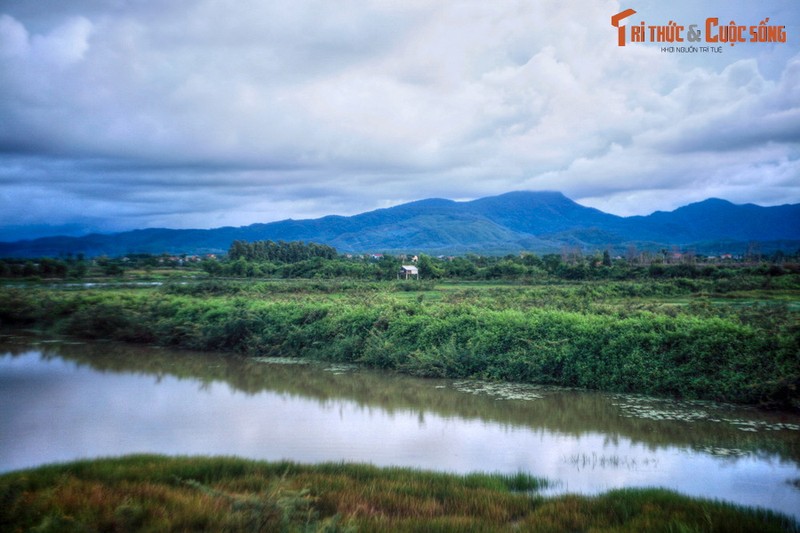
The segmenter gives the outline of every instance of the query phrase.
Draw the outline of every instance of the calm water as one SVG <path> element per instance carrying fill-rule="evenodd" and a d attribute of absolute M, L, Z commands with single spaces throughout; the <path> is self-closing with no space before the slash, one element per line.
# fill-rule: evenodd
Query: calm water
<path fill-rule="evenodd" d="M 346 366 L 257 361 L 104 343 L 77 344 L 7 335 L 0 338 L 0 472 L 80 458 L 138 453 L 228 455 L 267 460 L 289 459 L 301 462 L 352 461 L 460 472 L 526 472 L 561 482 L 551 492 L 595 493 L 618 487 L 662 486 L 690 495 L 709 497 L 778 510 L 800 519 L 800 416 L 701 403 L 688 403 L 556 389 L 445 380 L 426 380 L 369 372 Z"/>

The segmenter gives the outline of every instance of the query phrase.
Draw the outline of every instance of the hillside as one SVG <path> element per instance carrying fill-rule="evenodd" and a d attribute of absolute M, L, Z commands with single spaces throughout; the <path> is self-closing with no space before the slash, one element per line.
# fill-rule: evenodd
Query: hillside
<path fill-rule="evenodd" d="M 306 220 L 286 220 L 263 224 L 202 230 L 144 229 L 107 235 L 95 234 L 77 237 L 47 237 L 31 240 L 0 243 L 0 256 L 33 257 L 83 253 L 89 256 L 140 253 L 200 254 L 225 252 L 233 240 L 311 241 L 331 245 L 341 252 L 424 252 L 435 254 L 481 253 L 486 254 L 516 253 L 523 250 L 541 253 L 556 252 L 566 247 L 588 250 L 607 249 L 622 251 L 631 245 L 643 249 L 658 249 L 671 246 L 690 247 L 701 253 L 742 253 L 752 241 L 757 241 L 762 251 L 800 248 L 800 204 L 766 207 L 751 204 L 737 205 L 720 199 L 711 199 L 685 206 L 670 212 L 656 212 L 647 216 L 621 217 L 583 206 L 556 192 L 521 191 L 464 202 L 441 199 L 427 199 L 347 217 L 335 215 Z"/>

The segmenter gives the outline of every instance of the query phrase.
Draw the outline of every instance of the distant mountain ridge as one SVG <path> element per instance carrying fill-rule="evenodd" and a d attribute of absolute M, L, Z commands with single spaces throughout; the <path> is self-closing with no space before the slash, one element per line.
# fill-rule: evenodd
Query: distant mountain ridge
<path fill-rule="evenodd" d="M 518 191 L 464 202 L 441 199 L 427 199 L 350 216 L 331 215 L 316 219 L 288 220 L 238 227 L 225 227 L 205 230 L 143 229 L 106 235 L 94 234 L 77 237 L 46 237 L 30 240 L 0 243 L 0 256 L 33 257 L 84 253 L 88 256 L 140 253 L 200 254 L 226 252 L 233 240 L 305 241 L 331 245 L 341 252 L 367 252 L 455 254 L 469 253 L 500 254 L 528 251 L 540 253 L 556 252 L 566 247 L 588 250 L 611 249 L 621 251 L 632 245 L 642 249 L 656 249 L 673 246 L 695 249 L 699 253 L 741 253 L 753 240 L 761 243 L 762 252 L 779 248 L 792 250 L 800 247 L 800 204 L 764 207 L 751 204 L 737 205 L 722 199 L 710 199 L 684 206 L 670 212 L 659 211 L 647 216 L 621 217 L 580 205 L 557 191 Z"/>

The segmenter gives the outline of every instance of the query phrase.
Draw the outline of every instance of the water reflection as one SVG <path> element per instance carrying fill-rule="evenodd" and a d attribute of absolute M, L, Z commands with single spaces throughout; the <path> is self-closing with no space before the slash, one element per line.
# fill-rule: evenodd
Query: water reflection
<path fill-rule="evenodd" d="M 800 420 L 797 415 L 698 403 L 687 403 L 556 389 L 444 380 L 425 380 L 359 370 L 347 365 L 287 364 L 294 361 L 265 362 L 107 343 L 77 344 L 35 341 L 28 338 L 8 336 L 0 341 L 0 416 L 0 470 L 6 471 L 53 461 L 140 452 L 230 455 L 272 460 L 287 458 L 303 462 L 353 461 L 463 472 L 479 470 L 509 472 L 522 470 L 562 482 L 554 491 L 597 492 L 621 486 L 664 486 L 691 494 L 768 507 L 799 516 L 800 492 L 791 482 L 800 478 Z"/>

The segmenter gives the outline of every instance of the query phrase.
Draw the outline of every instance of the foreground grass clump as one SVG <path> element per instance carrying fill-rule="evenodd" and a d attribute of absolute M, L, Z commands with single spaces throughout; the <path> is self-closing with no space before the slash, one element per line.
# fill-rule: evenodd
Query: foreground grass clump
<path fill-rule="evenodd" d="M 742 532 L 798 531 L 797 522 L 775 513 L 704 500 L 690 499 L 665 490 L 616 490 L 597 497 L 565 496 L 544 498 L 534 493 L 546 483 L 521 473 L 513 476 L 476 474 L 461 476 L 391 468 L 336 464 L 305 466 L 285 462 L 269 463 L 230 458 L 170 458 L 146 455 L 54 465 L 0 476 L 0 528 L 4 531 L 467 531 L 719 531 Z"/>

